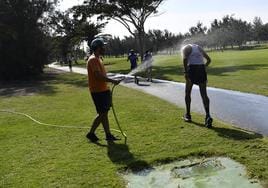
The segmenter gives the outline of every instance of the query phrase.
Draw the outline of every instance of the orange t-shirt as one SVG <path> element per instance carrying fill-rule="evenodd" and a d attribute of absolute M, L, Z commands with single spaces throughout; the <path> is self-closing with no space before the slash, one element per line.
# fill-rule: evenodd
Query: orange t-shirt
<path fill-rule="evenodd" d="M 105 76 L 106 76 L 106 71 L 101 59 L 97 57 L 94 54 L 90 56 L 87 62 L 88 79 L 88 83 L 90 91 L 90 92 L 94 93 L 97 92 L 101 92 L 109 90 L 109 88 L 106 82 L 101 80 L 97 79 L 94 73 L 95 72 L 99 72 Z"/>

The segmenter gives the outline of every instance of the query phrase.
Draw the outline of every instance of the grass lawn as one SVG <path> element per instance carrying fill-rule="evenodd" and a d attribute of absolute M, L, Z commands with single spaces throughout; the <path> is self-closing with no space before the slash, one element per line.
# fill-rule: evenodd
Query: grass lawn
<path fill-rule="evenodd" d="M 127 146 L 122 140 L 112 144 L 107 144 L 101 127 L 96 134 L 102 139 L 98 145 L 88 142 L 85 137 L 87 130 L 83 129 L 56 128 L 40 126 L 23 117 L 10 114 L 0 113 L 0 170 L 0 187 L 120 187 L 124 187 L 125 183 L 118 172 L 128 169 L 135 170 L 161 162 L 163 163 L 192 156 L 196 157 L 213 156 L 226 156 L 246 165 L 249 175 L 260 179 L 264 184 L 268 185 L 268 138 L 257 134 L 250 133 L 234 128 L 219 121 L 215 120 L 215 128 L 207 129 L 202 125 L 204 117 L 193 113 L 193 124 L 183 122 L 180 118 L 184 110 L 152 96 L 120 86 L 115 89 L 114 102 L 121 124 L 128 136 Z M 80 75 L 67 73 L 61 74 L 50 74 L 43 77 L 40 81 L 17 83 L 6 85 L 1 85 L 0 96 L 0 109 L 8 109 L 28 113 L 42 122 L 64 125 L 89 127 L 95 114 L 95 109 L 88 92 L 86 77 Z M 111 127 L 117 128 L 110 112 Z"/>
<path fill-rule="evenodd" d="M 212 59 L 212 63 L 208 70 L 208 85 L 212 87 L 222 88 L 227 89 L 236 90 L 244 92 L 254 93 L 263 95 L 268 96 L 268 49 L 261 49 L 257 50 L 234 51 L 214 52 L 209 53 Z M 178 55 L 166 56 L 155 56 L 154 59 L 155 59 L 153 71 L 153 77 L 163 79 L 184 82 L 182 61 L 179 53 Z M 130 65 L 126 60 L 126 58 L 106 58 L 105 62 L 108 72 L 113 72 L 128 73 Z"/>

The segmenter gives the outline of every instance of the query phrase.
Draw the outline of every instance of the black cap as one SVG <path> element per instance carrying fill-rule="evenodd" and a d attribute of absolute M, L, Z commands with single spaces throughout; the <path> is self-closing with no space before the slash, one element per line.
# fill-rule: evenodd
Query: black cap
<path fill-rule="evenodd" d="M 104 47 L 105 43 L 106 45 L 107 43 L 106 44 L 102 38 L 97 38 L 95 39 L 91 42 L 90 48 L 94 51 L 99 47 Z"/>

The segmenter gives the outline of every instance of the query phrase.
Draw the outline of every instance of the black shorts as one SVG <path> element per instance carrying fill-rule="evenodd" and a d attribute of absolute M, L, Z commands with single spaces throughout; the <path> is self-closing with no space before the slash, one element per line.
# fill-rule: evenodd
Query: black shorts
<path fill-rule="evenodd" d="M 207 81 L 207 76 L 206 69 L 205 65 L 189 65 L 188 68 L 188 72 L 189 78 L 193 84 L 199 84 L 206 83 Z"/>
<path fill-rule="evenodd" d="M 106 90 L 108 91 L 101 92 L 91 93 L 91 95 L 95 105 L 97 113 L 104 113 L 109 111 L 111 106 L 111 94 L 110 90 Z"/>
<path fill-rule="evenodd" d="M 131 70 L 135 69 L 136 67 L 137 69 L 137 63 L 131 63 Z"/>

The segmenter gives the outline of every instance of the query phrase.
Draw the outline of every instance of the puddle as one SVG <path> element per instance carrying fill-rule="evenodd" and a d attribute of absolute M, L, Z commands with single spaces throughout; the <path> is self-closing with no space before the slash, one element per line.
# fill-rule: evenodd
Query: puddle
<path fill-rule="evenodd" d="M 228 188 L 232 187 L 234 188 L 238 187 L 249 188 L 260 188 L 262 187 L 257 180 L 252 180 L 247 178 L 245 167 L 242 165 L 228 158 L 221 157 L 217 158 L 209 158 L 201 160 L 201 159 L 178 161 L 171 163 L 144 170 L 137 173 L 129 173 L 122 175 L 127 182 L 127 187 L 130 188 L 216 188 Z"/>

